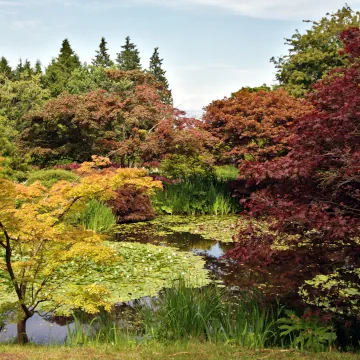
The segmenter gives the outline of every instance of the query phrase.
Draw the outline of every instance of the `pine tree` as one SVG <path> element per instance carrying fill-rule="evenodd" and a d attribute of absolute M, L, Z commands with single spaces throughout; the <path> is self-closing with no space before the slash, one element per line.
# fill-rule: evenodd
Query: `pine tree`
<path fill-rule="evenodd" d="M 60 50 L 60 53 L 57 59 L 57 61 L 62 68 L 67 72 L 70 73 L 77 68 L 81 67 L 81 64 L 78 56 L 72 49 L 68 40 L 69 39 L 65 39 L 62 44 L 62 46 Z"/>
<path fill-rule="evenodd" d="M 141 66 L 139 52 L 137 49 L 135 44 L 130 42 L 130 36 L 126 37 L 126 43 L 122 47 L 123 50 L 119 53 L 116 55 L 118 55 L 116 61 L 118 64 L 118 68 L 122 70 L 134 70 L 141 69 Z"/>
<path fill-rule="evenodd" d="M 25 77 L 31 77 L 34 73 L 32 68 L 31 65 L 30 61 L 27 59 L 26 58 L 23 68 L 23 73 Z"/>
<path fill-rule="evenodd" d="M 22 59 L 20 57 L 18 64 L 15 69 L 14 72 L 14 76 L 12 77 L 16 80 L 20 80 L 21 76 L 22 72 L 23 74 L 24 68 L 24 67 Z"/>
<path fill-rule="evenodd" d="M 41 76 L 42 72 L 42 65 L 40 61 L 41 60 L 37 60 L 35 64 L 35 66 L 33 70 L 34 73 L 38 75 L 40 74 Z"/>
<path fill-rule="evenodd" d="M 72 49 L 68 40 L 69 39 L 65 39 L 62 44 L 58 58 L 53 59 L 49 66 L 46 68 L 45 75 L 45 82 L 46 86 L 50 89 L 52 96 L 56 96 L 60 94 L 64 89 L 67 82 L 71 75 L 74 70 L 81 68 L 81 63 L 78 56 Z"/>
<path fill-rule="evenodd" d="M 113 61 L 110 58 L 110 56 L 107 51 L 108 51 L 107 46 L 106 48 L 107 43 L 104 37 L 101 37 L 101 42 L 99 46 L 99 50 L 96 50 L 96 55 L 94 59 L 92 60 L 92 64 L 95 66 L 101 66 L 105 68 L 108 68 L 114 65 Z"/>
<path fill-rule="evenodd" d="M 1 57 L 0 62 L 0 75 L 3 75 L 7 77 L 7 78 L 11 78 L 12 76 L 12 70 L 11 66 L 10 66 L 8 61 L 5 57 Z"/>
<path fill-rule="evenodd" d="M 160 59 L 159 53 L 158 51 L 158 47 L 154 49 L 154 52 L 150 59 L 149 72 L 154 75 L 154 76 L 159 82 L 163 84 L 164 88 L 164 91 L 162 91 L 161 95 L 164 103 L 172 103 L 172 97 L 171 92 L 169 89 L 169 84 L 167 79 L 165 75 L 167 73 L 162 68 L 163 59 Z"/>

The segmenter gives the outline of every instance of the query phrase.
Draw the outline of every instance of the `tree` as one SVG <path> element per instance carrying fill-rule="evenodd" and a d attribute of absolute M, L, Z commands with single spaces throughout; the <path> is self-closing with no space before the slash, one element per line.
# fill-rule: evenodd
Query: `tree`
<path fill-rule="evenodd" d="M 93 232 L 71 224 L 68 219 L 75 210 L 91 199 L 108 200 L 116 196 L 115 191 L 129 184 L 150 190 L 161 187 L 161 183 L 144 176 L 144 171 L 136 169 L 98 170 L 96 168 L 107 167 L 108 159 L 94 157 L 91 163 L 83 164 L 80 170 L 82 176 L 75 182 L 60 181 L 48 189 L 37 182 L 29 186 L 15 184 L 0 177 L 0 256 L 0 285 L 8 301 L 7 303 L 2 302 L 2 311 L 9 311 L 18 321 L 18 342 L 22 344 L 27 343 L 26 321 L 39 310 L 69 313 L 73 309 L 81 309 L 89 313 L 96 313 L 102 308 L 109 311 L 113 304 L 109 296 L 109 292 L 105 285 L 97 283 L 89 277 L 91 266 L 95 264 L 103 265 L 121 263 L 122 259 L 112 248 L 104 243 L 102 237 Z"/>
<path fill-rule="evenodd" d="M 81 68 L 81 64 L 79 58 L 72 49 L 68 40 L 69 39 L 65 39 L 62 44 L 58 57 L 52 60 L 51 64 L 46 68 L 44 81 L 53 96 L 59 95 L 64 89 L 69 78 L 74 70 Z"/>
<path fill-rule="evenodd" d="M 37 75 L 42 75 L 43 71 L 42 70 L 42 65 L 40 60 L 37 60 L 35 64 L 35 66 L 33 70 L 33 72 Z"/>
<path fill-rule="evenodd" d="M 20 57 L 18 64 L 15 69 L 14 72 L 14 79 L 16 80 L 20 80 L 21 76 L 21 75 L 24 71 L 24 67 L 22 59 Z"/>
<path fill-rule="evenodd" d="M 23 119 L 24 115 L 31 111 L 38 111 L 50 96 L 49 91 L 43 89 L 40 75 L 34 75 L 26 78 L 22 77 L 18 80 L 14 79 L 10 80 L 6 77 L 0 76 L 0 114 L 6 117 L 12 127 L 18 131 L 21 131 L 27 126 Z"/>
<path fill-rule="evenodd" d="M 220 162 L 232 164 L 239 161 L 250 160 L 258 160 L 265 161 L 287 153 L 291 136 L 289 129 L 294 119 L 308 112 L 312 107 L 303 100 L 297 100 L 289 95 L 282 89 L 270 91 L 264 87 L 253 89 L 244 88 L 232 94 L 230 98 L 214 101 L 205 108 L 205 113 L 203 117 L 204 129 L 219 139 L 214 152 Z"/>
<path fill-rule="evenodd" d="M 132 140 L 134 134 L 141 130 L 147 132 L 159 123 L 172 110 L 169 106 L 162 103 L 158 90 L 161 85 L 157 83 L 153 76 L 139 70 L 125 71 L 114 69 L 105 71 L 108 79 L 102 83 L 107 87 L 107 90 L 98 89 L 87 93 L 73 94 L 63 94 L 57 98 L 47 103 L 41 111 L 29 114 L 24 120 L 28 125 L 21 134 L 20 143 L 24 152 L 32 156 L 33 162 L 41 166 L 51 161 L 55 162 L 64 159 L 80 162 L 88 160 L 92 154 L 105 155 L 110 152 L 114 154 L 112 159 L 118 161 L 124 166 L 134 166 L 139 160 L 139 152 Z M 95 83 L 85 81 L 85 77 L 83 82 L 71 83 L 70 91 L 77 92 L 80 85 L 86 87 Z M 96 67 L 96 74 L 98 70 L 103 71 Z M 73 74 L 78 73 L 77 69 Z"/>
<path fill-rule="evenodd" d="M 158 48 L 155 48 L 153 54 L 150 59 L 149 70 L 150 73 L 153 74 L 157 81 L 163 84 L 164 88 L 162 92 L 163 100 L 166 103 L 172 103 L 172 97 L 171 92 L 169 89 L 169 84 L 167 78 L 165 77 L 166 71 L 162 70 L 162 65 L 163 59 L 160 59 Z"/>
<path fill-rule="evenodd" d="M 283 277 L 277 279 L 276 292 L 282 284 L 290 292 L 298 291 L 305 303 L 316 306 L 340 316 L 350 315 L 360 317 L 359 303 L 360 299 L 360 256 L 360 172 L 359 168 L 360 86 L 360 28 L 350 28 L 341 33 L 341 39 L 344 43 L 344 52 L 350 61 L 348 65 L 331 71 L 328 76 L 318 82 L 308 97 L 316 109 L 295 121 L 291 130 L 294 135 L 290 143 L 292 149 L 286 156 L 274 159 L 265 163 L 253 162 L 244 163 L 240 168 L 240 172 L 247 181 L 248 186 L 255 186 L 258 190 L 252 194 L 248 207 L 249 215 L 258 219 L 266 215 L 273 221 L 267 225 L 267 230 L 257 230 L 257 225 L 251 225 L 239 235 L 239 242 L 229 256 L 240 261 L 256 264 L 262 267 L 272 264 L 274 272 L 281 268 Z"/>
<path fill-rule="evenodd" d="M 297 97 L 302 96 L 309 91 L 314 83 L 325 75 L 332 69 L 343 65 L 347 62 L 346 57 L 338 53 L 342 47 L 342 43 L 339 37 L 340 33 L 345 29 L 351 26 L 360 26 L 360 13 L 352 11 L 347 5 L 333 14 L 328 14 L 319 21 L 307 21 L 313 26 L 302 35 L 298 30 L 290 39 L 286 39 L 286 44 L 290 47 L 288 55 L 271 59 L 277 69 L 276 79 L 283 85 L 290 94 Z"/>
<path fill-rule="evenodd" d="M 119 53 L 118 52 L 116 61 L 118 65 L 117 65 L 120 70 L 139 70 L 141 69 L 141 65 L 140 61 L 139 52 L 137 49 L 135 44 L 130 42 L 130 38 L 129 35 L 126 39 L 125 45 L 121 46 L 123 50 Z"/>
<path fill-rule="evenodd" d="M 108 51 L 107 46 L 106 48 L 107 43 L 104 37 L 102 37 L 101 40 L 99 47 L 99 50 L 96 50 L 96 55 L 94 59 L 92 61 L 92 65 L 97 67 L 98 66 L 105 67 L 103 68 L 108 68 L 114 65 L 113 61 L 111 60 L 110 56 L 107 51 Z"/>
<path fill-rule="evenodd" d="M 0 62 L 0 75 L 3 75 L 8 78 L 11 78 L 12 74 L 12 69 L 9 63 L 5 57 L 1 57 Z"/>

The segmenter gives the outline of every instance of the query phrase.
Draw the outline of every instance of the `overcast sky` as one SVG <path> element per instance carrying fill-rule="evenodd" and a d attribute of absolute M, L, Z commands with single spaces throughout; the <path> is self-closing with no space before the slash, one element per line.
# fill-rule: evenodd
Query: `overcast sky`
<path fill-rule="evenodd" d="M 155 47 L 159 47 L 160 54 L 164 59 L 164 66 L 173 93 L 175 105 L 190 112 L 198 113 L 201 109 L 212 101 L 229 95 L 243 86 L 257 86 L 265 83 L 273 85 L 275 69 L 269 58 L 287 53 L 283 38 L 292 36 L 296 28 L 302 31 L 310 25 L 300 21 L 304 19 L 317 20 L 328 12 L 335 11 L 343 6 L 344 2 L 340 0 L 97 0 L 0 0 L 0 56 L 6 56 L 14 66 L 20 57 L 27 58 L 33 62 L 39 58 L 45 66 L 58 54 L 63 38 L 69 38 L 71 45 L 83 61 L 90 62 L 102 36 L 106 38 L 113 59 L 123 43 L 128 34 L 139 49 L 144 67 L 148 66 L 149 59 Z M 346 1 L 355 10 L 360 10 L 360 0 Z"/>

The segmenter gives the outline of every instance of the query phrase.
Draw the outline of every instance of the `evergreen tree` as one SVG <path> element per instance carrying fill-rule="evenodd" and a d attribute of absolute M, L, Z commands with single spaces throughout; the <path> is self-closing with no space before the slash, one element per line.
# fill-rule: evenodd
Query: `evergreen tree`
<path fill-rule="evenodd" d="M 14 79 L 16 80 L 20 80 L 21 76 L 22 72 L 23 74 L 24 68 L 24 67 L 22 59 L 20 57 L 18 64 L 15 69 L 14 72 Z"/>
<path fill-rule="evenodd" d="M 99 50 L 96 50 L 96 55 L 94 59 L 92 60 L 92 64 L 95 66 L 101 66 L 105 68 L 108 68 L 114 65 L 113 61 L 110 58 L 110 56 L 107 51 L 108 51 L 107 46 L 106 48 L 107 43 L 104 37 L 102 37 L 101 42 L 99 46 Z"/>
<path fill-rule="evenodd" d="M 1 57 L 0 62 L 0 75 L 3 75 L 7 77 L 7 78 L 11 78 L 12 76 L 12 70 L 11 66 L 10 66 L 8 61 L 5 57 Z"/>
<path fill-rule="evenodd" d="M 31 77 L 34 73 L 33 69 L 32 69 L 30 61 L 27 59 L 26 58 L 23 68 L 23 72 L 24 76 L 29 77 Z"/>
<path fill-rule="evenodd" d="M 141 66 L 139 52 L 137 49 L 135 44 L 130 42 L 130 36 L 126 37 L 126 43 L 122 47 L 123 50 L 119 53 L 116 55 L 118 55 L 116 61 L 118 65 L 118 68 L 122 70 L 140 70 Z"/>
<path fill-rule="evenodd" d="M 74 70 L 81 68 L 81 63 L 78 56 L 72 49 L 68 40 L 69 39 L 65 39 L 62 44 L 58 58 L 53 59 L 51 63 L 47 68 L 45 72 L 45 82 L 46 86 L 50 89 L 52 96 L 56 96 L 60 94 L 64 89 L 69 78 Z"/>
<path fill-rule="evenodd" d="M 35 74 L 40 75 L 42 75 L 42 65 L 40 61 L 41 60 L 37 60 L 35 64 L 35 66 L 33 70 Z"/>
<path fill-rule="evenodd" d="M 172 103 L 172 97 L 171 92 L 169 89 L 169 84 L 167 79 L 165 76 L 166 72 L 162 68 L 163 59 L 160 59 L 159 53 L 158 51 L 158 47 L 154 49 L 154 52 L 150 59 L 149 72 L 154 75 L 154 76 L 159 82 L 163 84 L 164 88 L 164 90 L 161 95 L 162 95 L 163 101 L 165 103 Z"/>
<path fill-rule="evenodd" d="M 60 53 L 57 59 L 58 64 L 61 66 L 63 70 L 69 73 L 70 73 L 77 68 L 81 67 L 81 64 L 78 56 L 72 49 L 68 40 L 69 39 L 65 39 L 62 44 L 62 46 L 60 50 Z"/>

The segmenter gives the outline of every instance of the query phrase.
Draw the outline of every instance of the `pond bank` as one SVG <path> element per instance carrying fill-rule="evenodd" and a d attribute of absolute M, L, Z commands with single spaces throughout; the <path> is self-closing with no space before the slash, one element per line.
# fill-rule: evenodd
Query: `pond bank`
<path fill-rule="evenodd" d="M 143 360 L 159 360 L 166 359 L 187 360 L 191 359 L 202 360 L 258 360 L 262 359 L 271 360 L 293 359 L 310 360 L 355 360 L 359 358 L 359 354 L 343 353 L 307 353 L 290 350 L 265 349 L 261 350 L 251 350 L 229 345 L 194 342 L 183 344 L 161 344 L 153 342 L 148 344 L 140 346 L 135 344 L 120 346 L 76 347 L 72 348 L 68 347 L 45 347 L 29 346 L 23 347 L 15 345 L 0 345 L 0 360 L 58 360 L 62 359 L 77 360 Z"/>

